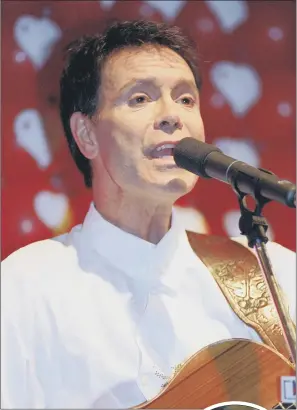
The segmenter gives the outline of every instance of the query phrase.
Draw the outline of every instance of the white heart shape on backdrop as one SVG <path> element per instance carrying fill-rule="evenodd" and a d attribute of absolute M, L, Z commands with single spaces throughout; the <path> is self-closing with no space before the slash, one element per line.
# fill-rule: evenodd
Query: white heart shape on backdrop
<path fill-rule="evenodd" d="M 116 0 L 99 0 L 100 5 L 101 9 L 106 10 L 110 10 L 116 2 Z"/>
<path fill-rule="evenodd" d="M 196 209 L 188 207 L 183 207 L 175 205 L 174 208 L 175 213 L 180 222 L 184 227 L 184 229 L 185 229 L 192 232 L 201 233 L 209 233 L 209 228 L 206 219 L 203 214 Z"/>
<path fill-rule="evenodd" d="M 61 38 L 62 34 L 60 27 L 53 21 L 46 17 L 39 18 L 29 15 L 21 15 L 16 21 L 14 25 L 14 37 L 17 44 L 29 57 L 36 69 L 42 68 L 48 59 L 55 43 Z"/>
<path fill-rule="evenodd" d="M 221 30 L 226 33 L 230 33 L 243 23 L 248 19 L 249 13 L 247 2 L 243 0 L 232 0 L 234 1 L 226 0 L 205 0 L 205 3 L 207 6 L 215 16 L 219 23 Z"/>
<path fill-rule="evenodd" d="M 48 228 L 52 229 L 60 227 L 65 219 L 69 208 L 69 202 L 67 196 L 63 194 L 50 192 L 51 191 L 41 191 L 35 195 L 33 202 L 34 209 L 40 221 L 44 223 Z"/>
<path fill-rule="evenodd" d="M 221 61 L 214 64 L 210 71 L 210 79 L 215 88 L 224 96 L 231 108 L 233 113 L 238 117 L 243 116 L 257 103 L 261 96 L 262 92 L 262 82 L 256 70 L 251 66 L 244 64 L 237 64 L 227 61 Z"/>
<path fill-rule="evenodd" d="M 175 19 L 184 7 L 185 6 L 187 2 L 183 0 L 177 0 L 169 1 L 171 0 L 166 1 L 160 0 L 145 0 L 145 4 L 146 3 L 160 12 L 165 20 L 169 22 Z"/>
<path fill-rule="evenodd" d="M 260 155 L 257 149 L 252 141 L 245 140 L 235 139 L 225 137 L 221 137 L 214 140 L 211 144 L 215 145 L 222 150 L 224 154 L 239 160 L 243 161 L 252 166 L 259 168 L 261 160 Z"/>
<path fill-rule="evenodd" d="M 17 144 L 20 146 L 34 158 L 40 168 L 43 169 L 47 168 L 50 164 L 52 160 L 52 155 L 49 148 L 46 137 L 42 121 L 42 118 L 38 111 L 33 109 L 22 110 L 15 118 L 14 121 L 14 130 Z"/>

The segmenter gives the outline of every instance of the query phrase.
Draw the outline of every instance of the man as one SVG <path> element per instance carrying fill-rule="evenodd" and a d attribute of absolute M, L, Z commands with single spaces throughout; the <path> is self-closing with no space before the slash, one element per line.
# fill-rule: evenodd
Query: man
<path fill-rule="evenodd" d="M 195 48 L 179 29 L 160 24 L 139 21 L 114 23 L 101 35 L 80 39 L 70 45 L 67 62 L 61 78 L 61 117 L 72 156 L 93 193 L 93 202 L 83 223 L 61 237 L 32 244 L 19 250 L 6 259 L 2 265 L 2 408 L 125 408 L 137 405 L 156 396 L 176 366 L 207 345 L 224 339 L 242 338 L 260 341 L 259 336 L 236 316 L 204 264 L 193 252 L 183 228 L 172 209 L 176 200 L 193 189 L 197 181 L 197 176 L 176 167 L 172 157 L 173 144 L 188 136 L 204 141 L 205 137 L 199 99 L 201 80 L 195 57 Z M 294 253 L 278 245 L 270 244 L 270 251 L 279 281 L 294 312 Z"/>

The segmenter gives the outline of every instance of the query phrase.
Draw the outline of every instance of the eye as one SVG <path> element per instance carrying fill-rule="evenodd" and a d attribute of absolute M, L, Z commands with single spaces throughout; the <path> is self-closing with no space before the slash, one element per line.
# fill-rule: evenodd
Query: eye
<path fill-rule="evenodd" d="M 137 95 L 132 97 L 129 101 L 129 104 L 130 106 L 141 105 L 147 102 L 151 101 L 151 100 L 147 95 L 141 94 L 142 95 Z"/>
<path fill-rule="evenodd" d="M 195 102 L 194 98 L 189 96 L 184 96 L 182 97 L 177 101 L 183 105 L 189 106 L 190 107 L 194 106 Z"/>

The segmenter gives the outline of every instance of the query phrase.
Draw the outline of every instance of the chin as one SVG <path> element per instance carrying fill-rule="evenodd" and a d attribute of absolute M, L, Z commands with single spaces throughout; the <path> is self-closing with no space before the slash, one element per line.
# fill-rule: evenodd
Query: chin
<path fill-rule="evenodd" d="M 179 178 L 175 178 L 170 181 L 168 185 L 169 189 L 175 191 L 179 191 L 185 195 L 186 194 L 192 191 L 195 186 L 197 182 L 198 178 L 195 178 L 195 180 L 191 179 L 192 180 Z"/>
<path fill-rule="evenodd" d="M 193 190 L 199 178 L 195 175 L 190 174 L 190 177 L 189 175 L 183 176 L 177 176 L 172 178 L 167 182 L 159 186 L 159 192 L 160 190 L 164 193 L 171 195 L 176 199 L 187 194 Z"/>

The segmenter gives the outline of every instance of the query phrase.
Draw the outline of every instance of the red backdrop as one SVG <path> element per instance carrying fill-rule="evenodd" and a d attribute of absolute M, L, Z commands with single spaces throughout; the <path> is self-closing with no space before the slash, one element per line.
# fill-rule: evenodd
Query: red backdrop
<path fill-rule="evenodd" d="M 62 65 L 61 50 L 68 41 L 81 34 L 100 31 L 105 20 L 115 17 L 125 19 L 143 18 L 174 23 L 186 29 L 197 42 L 204 78 L 201 102 L 208 142 L 218 144 L 226 154 L 242 159 L 256 166 L 271 169 L 279 176 L 295 182 L 296 145 L 295 140 L 295 74 L 296 70 L 295 13 L 295 1 L 260 2 L 238 1 L 183 1 L 64 1 L 2 1 L 2 219 L 2 259 L 22 245 L 67 231 L 74 224 L 81 223 L 91 198 L 68 152 L 58 115 L 58 81 Z M 214 181 L 200 180 L 195 190 L 178 203 L 178 210 L 184 214 L 185 223 L 194 229 L 219 234 L 237 234 L 238 206 L 234 193 L 227 185 Z M 265 213 L 271 226 L 270 237 L 291 249 L 295 249 L 295 211 L 275 203 L 267 205 Z"/>

